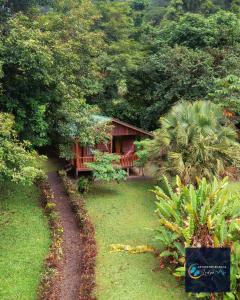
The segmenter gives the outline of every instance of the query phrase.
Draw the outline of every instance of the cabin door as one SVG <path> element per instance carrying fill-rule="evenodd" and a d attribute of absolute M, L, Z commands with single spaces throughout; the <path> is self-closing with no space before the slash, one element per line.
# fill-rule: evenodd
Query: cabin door
<path fill-rule="evenodd" d="M 115 153 L 120 154 L 121 154 L 122 146 L 122 142 L 120 137 L 115 137 L 114 139 Z"/>

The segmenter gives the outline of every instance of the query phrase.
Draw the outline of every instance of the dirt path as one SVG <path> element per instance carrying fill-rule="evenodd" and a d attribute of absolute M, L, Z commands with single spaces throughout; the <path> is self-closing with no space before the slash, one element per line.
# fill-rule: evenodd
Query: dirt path
<path fill-rule="evenodd" d="M 49 183 L 54 193 L 55 197 L 54 202 L 56 203 L 60 216 L 63 228 L 64 229 L 63 244 L 65 259 L 61 273 L 62 280 L 56 283 L 55 289 L 59 290 L 59 300 L 77 300 L 79 296 L 80 282 L 80 264 L 81 260 L 80 245 L 80 234 L 78 226 L 73 213 L 70 207 L 67 195 L 62 184 L 61 180 L 55 171 L 54 173 L 49 173 L 48 178 Z"/>

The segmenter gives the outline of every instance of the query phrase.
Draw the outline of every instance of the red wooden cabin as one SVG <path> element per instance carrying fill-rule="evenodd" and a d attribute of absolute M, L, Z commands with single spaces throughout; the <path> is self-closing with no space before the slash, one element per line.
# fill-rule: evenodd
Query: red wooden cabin
<path fill-rule="evenodd" d="M 99 144 L 95 146 L 95 150 L 96 149 L 103 152 L 114 153 L 118 154 L 120 157 L 120 164 L 123 169 L 129 169 L 134 166 L 134 162 L 137 158 L 135 154 L 135 148 L 134 143 L 136 139 L 143 138 L 148 138 L 153 136 L 151 133 L 121 121 L 117 119 L 108 118 L 99 116 L 99 120 L 100 119 L 107 122 L 112 125 L 111 139 L 108 144 Z M 83 147 L 80 143 L 76 143 L 74 147 L 74 153 L 75 153 L 73 161 L 72 161 L 76 171 L 77 176 L 79 172 L 90 171 L 90 170 L 85 163 L 94 162 L 95 159 L 92 153 L 93 149 L 90 147 Z"/>

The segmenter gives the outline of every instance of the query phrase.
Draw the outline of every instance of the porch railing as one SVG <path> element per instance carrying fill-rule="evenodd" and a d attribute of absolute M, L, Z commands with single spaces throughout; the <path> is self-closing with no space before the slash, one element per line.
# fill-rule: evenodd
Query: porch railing
<path fill-rule="evenodd" d="M 82 157 L 78 156 L 80 157 L 76 157 L 75 161 L 76 165 L 76 168 L 79 170 L 83 169 L 86 170 L 90 168 L 87 165 L 87 163 L 90 163 L 95 161 L 95 157 L 93 156 L 86 156 Z M 136 154 L 129 154 L 127 155 L 122 155 L 120 156 L 120 160 L 119 162 L 122 168 L 129 168 L 134 166 L 134 162 L 137 158 Z"/>

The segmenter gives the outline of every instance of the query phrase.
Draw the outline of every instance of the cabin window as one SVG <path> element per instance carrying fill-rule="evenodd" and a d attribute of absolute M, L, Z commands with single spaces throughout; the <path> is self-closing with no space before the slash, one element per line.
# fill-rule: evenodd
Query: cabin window
<path fill-rule="evenodd" d="M 94 148 L 90 146 L 86 147 L 86 152 L 87 156 L 93 156 L 94 154 Z"/>

